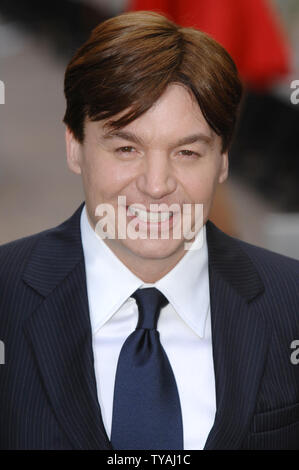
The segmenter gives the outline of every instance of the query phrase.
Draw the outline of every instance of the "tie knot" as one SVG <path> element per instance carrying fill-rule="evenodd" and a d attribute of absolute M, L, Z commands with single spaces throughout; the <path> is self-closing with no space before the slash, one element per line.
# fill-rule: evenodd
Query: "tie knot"
<path fill-rule="evenodd" d="M 135 298 L 138 307 L 139 313 L 139 318 L 138 323 L 136 329 L 156 329 L 159 315 L 162 307 L 166 306 L 168 304 L 168 300 L 166 298 L 158 289 L 154 288 L 142 288 L 144 289 L 139 289 L 134 292 L 131 297 Z"/>

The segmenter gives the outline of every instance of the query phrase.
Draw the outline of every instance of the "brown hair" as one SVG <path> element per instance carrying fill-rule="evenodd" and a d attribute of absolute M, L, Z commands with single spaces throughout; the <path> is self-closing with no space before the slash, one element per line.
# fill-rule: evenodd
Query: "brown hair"
<path fill-rule="evenodd" d="M 236 122 L 238 107 L 242 93 L 242 87 L 235 64 L 230 56 L 223 47 L 206 34 L 196 29 L 180 27 L 165 17 L 156 13 L 146 11 L 121 14 L 98 25 L 92 32 L 89 38 L 80 48 L 71 60 L 66 69 L 64 90 L 67 103 L 67 109 L 63 120 L 73 133 L 76 139 L 82 143 L 84 139 L 84 126 L 85 118 L 95 121 L 111 118 L 123 110 L 129 110 L 118 119 L 108 123 L 115 129 L 124 127 L 149 109 L 163 93 L 170 83 L 180 83 L 187 87 L 194 95 L 206 120 L 214 131 L 222 138 L 223 152 L 229 147 Z"/>

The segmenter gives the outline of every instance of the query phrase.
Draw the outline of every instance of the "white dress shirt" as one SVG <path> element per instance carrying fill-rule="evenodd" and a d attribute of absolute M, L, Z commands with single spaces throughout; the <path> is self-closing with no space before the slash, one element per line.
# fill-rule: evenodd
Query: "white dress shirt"
<path fill-rule="evenodd" d="M 81 233 L 85 262 L 89 308 L 92 332 L 92 339 L 98 398 L 101 409 L 103 421 L 109 440 L 111 435 L 114 383 L 118 359 L 121 348 L 126 339 L 136 329 L 138 318 L 138 309 L 135 299 L 129 298 L 137 288 L 154 286 L 167 297 L 169 304 L 162 309 L 158 321 L 157 328 L 160 333 L 160 339 L 171 364 L 179 392 L 182 413 L 184 442 L 184 450 L 203 449 L 208 435 L 214 422 L 216 406 L 214 368 L 212 352 L 208 257 L 205 226 L 201 229 L 194 243 L 202 242 L 202 246 L 195 250 L 188 250 L 176 266 L 155 284 L 146 284 L 128 269 L 99 237 L 90 225 L 84 206 L 81 216 Z"/>

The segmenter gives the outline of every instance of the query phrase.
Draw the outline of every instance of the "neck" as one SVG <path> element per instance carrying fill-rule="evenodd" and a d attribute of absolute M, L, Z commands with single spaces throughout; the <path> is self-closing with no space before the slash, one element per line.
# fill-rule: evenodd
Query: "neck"
<path fill-rule="evenodd" d="M 104 240 L 107 245 L 125 266 L 145 283 L 155 283 L 173 269 L 186 253 L 183 247 L 174 252 L 173 254 L 164 258 L 147 258 L 140 255 L 136 255 L 133 253 L 119 247 L 115 240 L 106 239 Z"/>

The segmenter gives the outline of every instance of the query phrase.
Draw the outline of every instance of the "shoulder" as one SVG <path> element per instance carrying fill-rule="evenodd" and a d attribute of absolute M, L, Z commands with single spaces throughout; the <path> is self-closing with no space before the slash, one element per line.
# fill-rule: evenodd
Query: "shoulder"
<path fill-rule="evenodd" d="M 292 305 L 296 305 L 299 312 L 299 260 L 294 259 L 258 246 L 236 239 L 236 242 L 240 248 L 250 259 L 258 273 L 265 287 L 265 291 L 268 298 L 278 302 L 278 303 L 283 302 L 286 304 L 292 303 Z"/>
<path fill-rule="evenodd" d="M 8 273 L 21 273 L 24 269 L 32 253 L 36 252 L 35 261 L 46 253 L 46 258 L 47 263 L 56 250 L 54 248 L 62 246 L 61 251 L 63 251 L 68 244 L 72 246 L 73 239 L 80 240 L 80 215 L 84 204 L 83 202 L 70 217 L 58 225 L 31 235 L 7 243 L 0 246 L 0 282 L 7 277 Z M 66 242 L 62 245 L 62 241 Z"/>
<path fill-rule="evenodd" d="M 15 332 L 15 325 L 18 325 L 21 319 L 26 318 L 27 309 L 35 305 L 35 300 L 36 294 L 30 289 L 28 289 L 23 281 L 23 275 L 31 255 L 40 239 L 42 239 L 49 231 L 44 231 L 39 233 L 16 240 L 0 246 L 0 290 L 1 294 L 0 299 L 0 331 L 1 337 L 7 337 L 7 331 Z"/>
<path fill-rule="evenodd" d="M 254 264 L 258 267 L 260 271 L 275 275 L 279 273 L 280 275 L 290 273 L 288 274 L 297 276 L 299 282 L 299 260 L 292 258 L 252 244 L 242 241 L 238 239 L 235 239 L 238 244 L 243 251 L 248 255 Z M 298 249 L 299 252 L 299 246 Z"/>
<path fill-rule="evenodd" d="M 299 261 L 294 259 L 248 243 L 235 239 L 240 248 L 250 259 L 264 286 L 263 294 L 257 299 L 260 310 L 279 338 L 290 333 L 292 337 L 297 337 L 298 333 L 299 309 Z"/>
<path fill-rule="evenodd" d="M 270 329 L 273 338 L 277 338 L 275 344 L 279 346 L 274 354 L 276 358 L 285 353 L 282 349 L 286 347 L 287 353 L 292 340 L 298 337 L 299 307 L 299 261 L 229 236 L 221 231 L 214 225 L 209 224 L 208 233 L 211 247 L 209 253 L 213 257 L 212 261 L 217 270 L 235 289 L 249 301 L 251 314 L 257 314 L 264 318 L 266 325 Z M 254 295 L 247 296 L 248 292 L 253 292 Z"/>
<path fill-rule="evenodd" d="M 297 276 L 297 280 L 299 280 L 299 260 L 297 260 L 261 247 L 251 244 L 235 237 L 232 237 L 223 232 L 210 221 L 208 221 L 207 228 L 210 242 L 215 252 L 219 254 L 225 250 L 229 255 L 226 259 L 232 259 L 233 255 L 237 253 L 241 253 L 246 256 L 260 273 L 270 275 L 283 274 L 281 273 Z"/>
<path fill-rule="evenodd" d="M 82 258 L 80 227 L 80 220 L 82 204 L 71 217 L 56 226 L 32 235 L 15 240 L 0 246 L 0 308 L 1 324 L 5 318 L 8 325 L 13 319 L 25 317 L 43 297 L 55 287 Z"/>
<path fill-rule="evenodd" d="M 284 304 L 290 310 L 295 309 L 297 319 L 299 312 L 299 260 L 294 259 L 277 253 L 245 242 L 240 240 L 237 240 L 241 250 L 249 257 L 260 277 L 265 287 L 265 293 L 266 297 L 271 304 L 275 301 L 282 309 Z"/>
<path fill-rule="evenodd" d="M 25 265 L 27 260 L 38 241 L 42 239 L 52 229 L 48 229 L 35 234 L 18 239 L 7 243 L 0 246 L 0 281 L 6 279 L 9 273 L 15 272 L 21 272 Z"/>
<path fill-rule="evenodd" d="M 269 250 L 246 242 L 226 234 L 209 221 L 207 224 L 207 231 L 209 248 L 209 256 L 211 257 L 213 265 L 223 274 L 229 272 L 228 279 L 236 285 L 242 284 L 244 292 L 249 289 L 251 284 L 259 284 L 263 286 L 264 296 L 267 302 L 272 304 L 273 301 L 291 303 L 297 306 L 299 312 L 299 261 L 295 259 L 274 252 Z"/>

